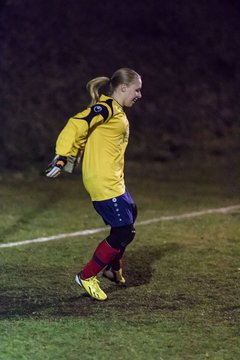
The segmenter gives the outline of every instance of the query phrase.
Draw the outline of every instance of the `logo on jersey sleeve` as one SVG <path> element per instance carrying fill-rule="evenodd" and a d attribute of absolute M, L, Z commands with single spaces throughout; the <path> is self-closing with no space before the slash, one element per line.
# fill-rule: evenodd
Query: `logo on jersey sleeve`
<path fill-rule="evenodd" d="M 93 109 L 95 113 L 98 113 L 102 111 L 102 107 L 98 105 L 96 105 L 96 107 L 95 105 Z"/>

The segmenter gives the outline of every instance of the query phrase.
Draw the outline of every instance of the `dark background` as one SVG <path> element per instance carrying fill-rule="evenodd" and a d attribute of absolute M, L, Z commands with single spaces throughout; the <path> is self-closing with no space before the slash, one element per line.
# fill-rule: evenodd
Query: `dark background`
<path fill-rule="evenodd" d="M 56 138 L 69 117 L 80 111 L 88 102 L 85 87 L 86 82 L 96 76 L 110 76 L 119 67 L 131 67 L 143 76 L 143 99 L 127 112 L 131 125 L 131 137 L 127 157 L 134 160 L 174 161 L 185 158 L 210 158 L 214 160 L 238 155 L 240 150 L 240 106 L 239 102 L 240 86 L 240 6 L 238 0 L 195 0 L 173 1 L 151 0 L 147 1 L 111 0 L 102 1 L 88 0 L 0 0 L 0 109 L 1 127 L 0 140 L 1 144 L 0 161 L 3 169 L 23 170 L 32 167 L 41 169 L 53 157 Z"/>

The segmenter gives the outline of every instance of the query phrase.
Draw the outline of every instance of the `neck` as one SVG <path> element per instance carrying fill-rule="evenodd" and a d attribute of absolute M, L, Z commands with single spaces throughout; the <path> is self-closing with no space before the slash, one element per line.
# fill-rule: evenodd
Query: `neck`
<path fill-rule="evenodd" d="M 122 95 L 117 92 L 114 92 L 111 96 L 122 108 L 123 106 L 123 100 L 121 96 Z"/>

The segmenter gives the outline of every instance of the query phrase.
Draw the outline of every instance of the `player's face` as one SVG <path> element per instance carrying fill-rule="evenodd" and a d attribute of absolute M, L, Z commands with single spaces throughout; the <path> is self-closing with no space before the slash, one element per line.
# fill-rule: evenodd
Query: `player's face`
<path fill-rule="evenodd" d="M 130 107 L 132 107 L 135 102 L 143 96 L 141 94 L 142 82 L 140 77 L 138 77 L 129 85 L 128 86 L 124 85 L 125 86 L 123 89 L 125 93 L 123 99 L 123 106 Z"/>

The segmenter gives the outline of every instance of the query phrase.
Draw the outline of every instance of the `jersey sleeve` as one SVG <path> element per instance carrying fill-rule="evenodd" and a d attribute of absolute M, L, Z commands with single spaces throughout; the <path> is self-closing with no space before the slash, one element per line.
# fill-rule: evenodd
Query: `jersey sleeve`
<path fill-rule="evenodd" d="M 105 103 L 100 102 L 91 107 L 90 107 L 74 116 L 69 119 L 66 125 L 60 133 L 57 140 L 56 145 L 56 154 L 64 156 L 77 156 L 78 152 L 84 150 L 88 135 L 95 127 L 100 125 L 110 119 L 113 113 L 112 107 Z"/>

